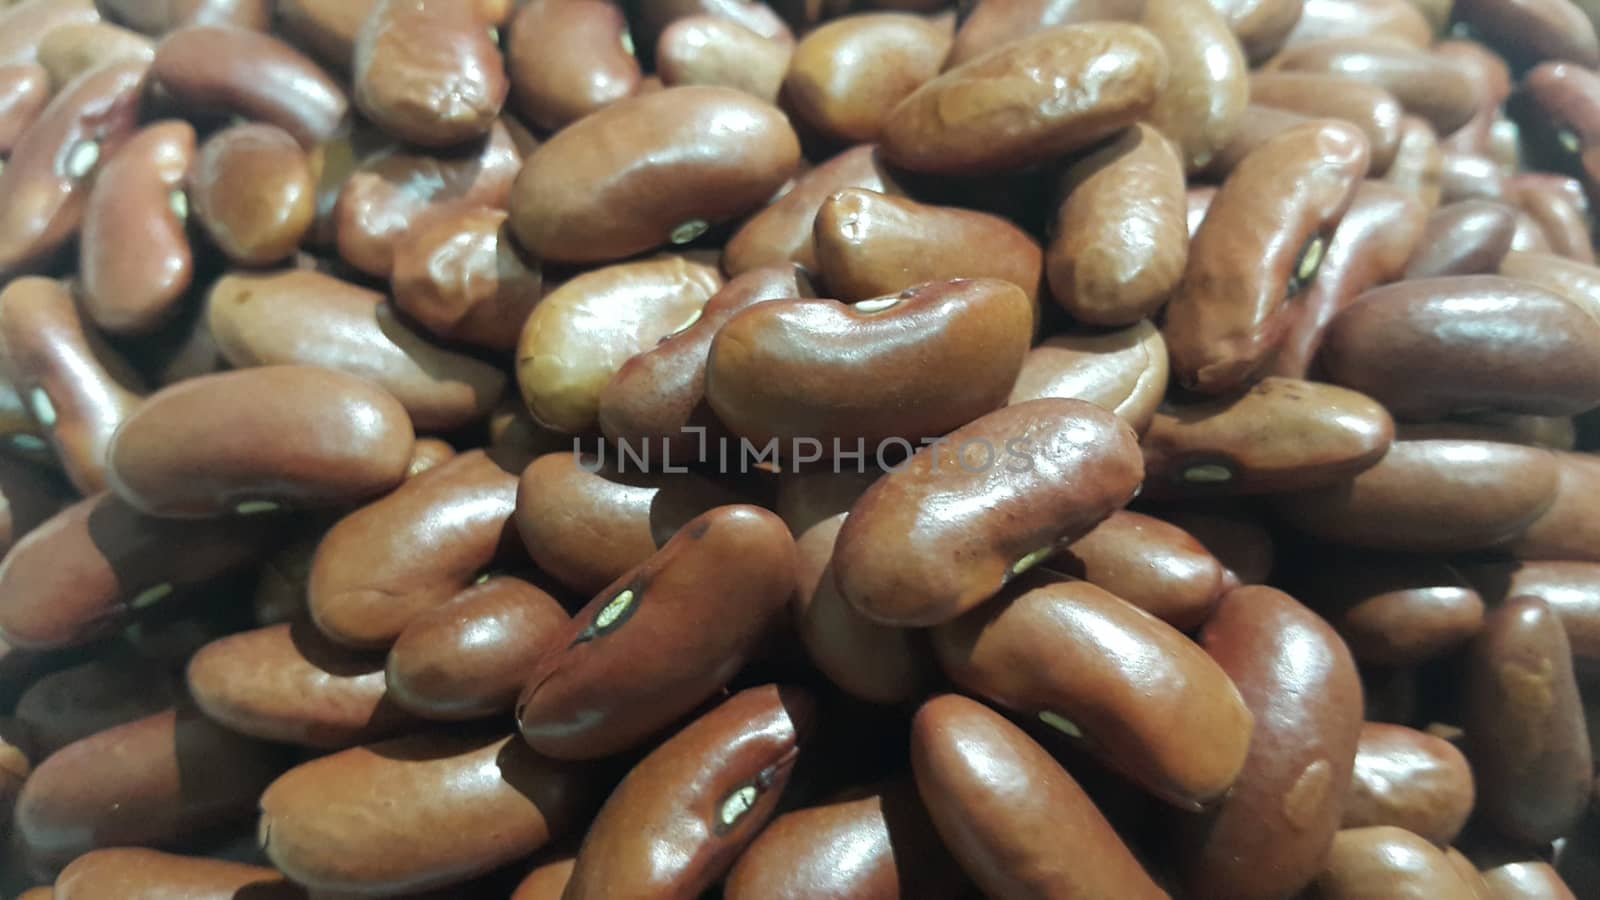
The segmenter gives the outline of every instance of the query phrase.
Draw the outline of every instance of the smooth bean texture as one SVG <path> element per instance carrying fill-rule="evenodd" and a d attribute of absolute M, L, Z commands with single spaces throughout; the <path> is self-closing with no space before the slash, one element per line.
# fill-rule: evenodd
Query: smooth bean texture
<path fill-rule="evenodd" d="M 1477 797 L 1473 774 L 1466 758 L 1453 744 L 1437 736 L 1398 725 L 1368 722 L 1362 728 L 1349 795 L 1344 802 L 1342 829 L 1388 826 L 1402 828 L 1436 845 L 1447 846 L 1461 833 Z"/>

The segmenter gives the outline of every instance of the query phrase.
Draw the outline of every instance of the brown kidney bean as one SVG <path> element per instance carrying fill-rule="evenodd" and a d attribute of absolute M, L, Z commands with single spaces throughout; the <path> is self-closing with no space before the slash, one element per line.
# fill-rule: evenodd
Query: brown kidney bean
<path fill-rule="evenodd" d="M 1506 121 L 1502 108 L 1513 90 L 1508 66 L 1500 57 L 1481 44 L 1470 40 L 1441 41 L 1434 49 L 1437 55 L 1456 62 L 1476 84 L 1480 99 L 1479 109 L 1468 123 L 1447 136 L 1444 143 L 1454 150 L 1471 153 L 1484 153 L 1498 158 L 1502 150 L 1497 132 L 1499 124 Z M 1508 168 L 1518 168 L 1520 148 L 1515 147 L 1516 136 L 1512 135 Z"/>
<path fill-rule="evenodd" d="M 1422 202 L 1425 210 L 1430 211 L 1438 206 L 1445 193 L 1445 182 L 1460 176 L 1459 170 L 1450 167 L 1464 159 L 1459 154 L 1443 154 L 1435 130 L 1425 120 L 1408 114 L 1402 121 L 1400 138 L 1394 162 L 1382 179 L 1410 192 Z M 1465 198 L 1452 187 L 1450 201 Z"/>
<path fill-rule="evenodd" d="M 715 268 L 678 256 L 664 256 L 601 268 L 578 275 L 547 294 L 526 321 L 517 347 L 517 378 L 524 399 L 537 422 L 564 433 L 578 434 L 594 429 L 604 388 L 629 359 L 652 348 L 699 317 L 723 283 Z"/>
<path fill-rule="evenodd" d="M 769 103 L 777 102 L 794 49 L 792 40 L 764 36 L 728 19 L 705 15 L 677 19 L 662 32 L 656 50 L 656 66 L 665 86 L 698 85 L 718 85 L 743 91 Z"/>
<path fill-rule="evenodd" d="M 0 457 L 0 555 L 4 554 L 19 540 L 59 511 L 73 496 L 67 484 L 53 473 L 47 472 L 28 462 Z"/>
<path fill-rule="evenodd" d="M 421 217 L 395 245 L 392 283 L 396 305 L 438 337 L 498 350 L 514 348 L 524 323 L 542 297 L 543 280 L 539 264 L 526 258 L 503 227 L 508 213 L 489 207 L 458 206 Z"/>
<path fill-rule="evenodd" d="M 575 615 L 558 642 L 561 648 L 542 657 L 528 678 L 515 710 L 523 738 L 539 752 L 558 758 L 583 759 L 615 754 L 648 740 L 716 694 L 748 660 L 778 620 L 796 587 L 796 556 L 792 537 L 776 515 L 750 505 L 718 507 L 689 522 L 652 557 L 611 584 Z"/>
<path fill-rule="evenodd" d="M 1370 722 L 1362 726 L 1350 793 L 1345 800 L 1342 827 L 1346 829 L 1385 826 L 1400 827 L 1442 848 L 1452 842 L 1463 828 L 1474 805 L 1475 787 L 1472 772 L 1465 757 L 1453 744 L 1441 738 L 1403 726 Z"/>
<path fill-rule="evenodd" d="M 495 739 L 469 734 L 427 733 L 343 751 L 307 762 L 283 774 L 260 794 L 259 840 L 271 862 L 293 881 L 320 892 L 397 895 L 458 883 L 524 857 L 576 827 L 590 802 L 591 789 L 585 773 L 540 757 L 512 736 Z"/>
<path fill-rule="evenodd" d="M 1316 121 L 1304 115 L 1273 107 L 1253 103 L 1246 106 L 1228 142 L 1221 147 L 1206 166 L 1197 173 L 1201 177 L 1220 182 L 1233 172 L 1245 158 L 1269 141 L 1293 129 Z M 1213 193 L 1207 204 L 1214 200 L 1217 188 L 1213 188 Z M 1198 229 L 1198 223 L 1191 232 L 1191 237 Z"/>
<path fill-rule="evenodd" d="M 1494 894 L 1490 900 L 1577 900 L 1577 896 L 1552 866 L 1543 862 L 1518 862 L 1497 866 L 1486 870 L 1481 874 L 1484 882 Z"/>
<path fill-rule="evenodd" d="M 1085 157 L 1067 170 L 1062 183 L 1063 199 L 1058 210 L 1046 261 L 1052 297 L 1077 321 L 1102 326 L 1127 325 L 1155 313 L 1171 294 L 1183 273 L 1188 247 L 1183 165 L 1170 143 L 1149 125 L 1136 125 L 1105 147 Z"/>
<path fill-rule="evenodd" d="M 854 188 L 897 196 L 902 190 L 886 170 L 876 145 L 863 145 L 851 149 L 798 176 L 792 187 L 766 207 L 751 217 L 730 239 L 724 251 L 723 268 L 734 276 L 755 268 L 793 262 L 810 271 L 817 270 L 814 240 L 814 223 L 823 204 L 838 191 Z"/>
<path fill-rule="evenodd" d="M 188 25 L 229 26 L 260 32 L 269 31 L 273 16 L 273 0 L 158 0 L 100 0 L 99 4 L 114 18 L 148 34 L 162 34 Z"/>
<path fill-rule="evenodd" d="M 519 885 L 509 900 L 560 900 L 570 880 L 576 862 L 575 857 L 568 856 L 536 867 Z"/>
<path fill-rule="evenodd" d="M 974 701 L 949 694 L 930 699 L 918 711 L 912 723 L 911 758 L 919 792 L 941 837 L 977 886 L 989 896 L 1113 897 L 1140 900 L 1165 897 L 1076 781 L 1041 747 L 1016 726 Z M 1063 841 L 1078 849 L 1073 856 L 1058 852 Z"/>
<path fill-rule="evenodd" d="M 1347 649 L 1329 626 L 1286 594 L 1267 587 L 1243 587 L 1226 594 L 1201 634 L 1200 643 L 1232 678 L 1254 718 L 1255 728 L 1241 777 L 1212 814 L 1180 823 L 1179 865 L 1185 885 L 1198 896 L 1225 896 L 1238 899 L 1290 896 L 1315 879 L 1337 831 L 1356 756 L 1361 722 L 1361 686 Z"/>
<path fill-rule="evenodd" d="M 233 126 L 211 136 L 201 146 L 188 177 L 188 194 L 196 219 L 210 239 L 233 263 L 249 266 L 267 266 L 291 257 L 311 226 L 314 218 L 314 182 L 310 161 L 290 133 L 266 123 Z"/>
<path fill-rule="evenodd" d="M 601 900 L 614 897 L 695 897 L 719 880 L 775 812 L 814 725 L 814 705 L 809 695 L 795 689 L 767 685 L 738 693 L 660 745 L 633 768 L 601 808 L 578 851 L 574 871 L 563 897 L 567 900 Z"/>
<path fill-rule="evenodd" d="M 1505 202 L 1511 199 L 1507 177 L 1497 161 L 1485 156 L 1448 151 L 1443 154 L 1440 184 L 1440 199 L 1447 204 L 1469 199 L 1485 199 Z"/>
<path fill-rule="evenodd" d="M 282 127 L 308 148 L 330 139 L 346 119 L 350 104 L 341 86 L 309 59 L 277 38 L 251 30 L 210 26 L 191 26 L 172 32 L 159 44 L 151 71 L 156 81 L 186 108 L 206 112 L 233 113 Z"/>
<path fill-rule="evenodd" d="M 1518 209 L 1516 213 L 1516 226 L 1512 240 L 1512 250 L 1525 252 L 1556 253 L 1543 225 L 1526 210 Z"/>
<path fill-rule="evenodd" d="M 1382 36 L 1399 38 L 1421 49 L 1427 49 L 1433 42 L 1435 29 L 1417 6 L 1405 0 L 1305 0 L 1301 15 L 1285 42 L 1286 48 L 1331 38 Z"/>
<path fill-rule="evenodd" d="M 1304 599 L 1338 630 L 1358 662 L 1380 666 L 1416 665 L 1457 649 L 1483 627 L 1484 604 L 1478 593 L 1467 585 L 1461 574 L 1443 562 L 1408 556 L 1337 553 L 1315 562 L 1296 582 Z"/>
<path fill-rule="evenodd" d="M 799 160 L 799 141 L 785 118 L 774 107 L 730 88 L 693 86 L 668 89 L 615 103 L 560 132 L 531 155 L 513 187 L 510 227 L 525 247 L 547 261 L 579 263 L 620 259 L 666 244 L 686 244 L 712 226 L 752 211 L 771 196 L 793 172 Z"/>
<path fill-rule="evenodd" d="M 1489 562 L 1464 566 L 1464 573 L 1490 604 L 1497 605 L 1510 598 L 1525 596 L 1541 598 L 1561 618 L 1575 656 L 1584 660 L 1600 660 L 1600 565 L 1588 562 L 1542 561 L 1538 562 Z"/>
<path fill-rule="evenodd" d="M 290 270 L 268 274 L 233 273 L 216 282 L 206 301 L 210 329 L 227 361 L 240 367 L 285 365 L 324 366 L 369 380 L 395 396 L 419 430 L 437 430 L 463 426 L 486 417 L 505 389 L 505 376 L 496 366 L 434 345 L 400 320 L 382 294 L 313 270 Z"/>
<path fill-rule="evenodd" d="M 194 258 L 185 228 L 189 209 L 188 195 L 183 193 L 184 181 L 195 153 L 195 131 L 188 123 L 175 121 L 156 123 L 140 131 L 102 168 L 89 194 L 84 213 L 79 244 L 80 291 L 85 313 L 100 328 L 116 333 L 145 333 L 163 324 L 178 312 L 178 305 L 193 281 Z"/>
<path fill-rule="evenodd" d="M 1474 33 L 1513 62 L 1529 64 L 1553 58 L 1569 60 L 1591 68 L 1600 65 L 1600 46 L 1592 21 L 1578 5 L 1566 0 L 1457 0 L 1455 17 L 1473 27 Z"/>
<path fill-rule="evenodd" d="M 0 12 L 0 66 L 35 61 L 39 43 L 52 31 L 62 26 L 76 24 L 90 24 L 100 21 L 94 0 L 26 0 Z"/>
<path fill-rule="evenodd" d="M 1143 17 L 1138 21 L 1162 43 L 1169 63 L 1169 81 L 1145 119 L 1175 143 L 1187 171 L 1194 172 L 1206 167 L 1234 136 L 1250 98 L 1247 62 L 1222 13 L 1207 0 L 1148 0 Z"/>
<path fill-rule="evenodd" d="M 303 891 L 290 883 L 274 869 L 217 859 L 169 854 L 147 849 L 124 847 L 96 850 L 85 854 L 68 865 L 56 879 L 53 893 L 44 900 L 92 900 L 99 897 L 116 896 L 131 900 L 153 900 L 165 896 L 180 896 L 201 900 L 220 900 L 237 897 L 253 900 L 295 900 L 304 896 Z"/>
<path fill-rule="evenodd" d="M 1424 118 L 1441 134 L 1449 134 L 1468 122 L 1477 111 L 1480 101 L 1478 86 L 1463 67 L 1452 59 L 1431 54 L 1392 36 L 1330 39 L 1287 49 L 1271 64 L 1276 68 L 1290 71 L 1325 72 L 1369 83 L 1388 90 L 1408 111 Z"/>
<path fill-rule="evenodd" d="M 637 46 L 648 48 L 656 47 L 660 35 L 674 22 L 691 16 L 704 15 L 718 17 L 738 24 L 764 37 L 793 43 L 793 35 L 785 18 L 798 22 L 803 17 L 806 25 L 815 25 L 820 19 L 822 0 L 803 0 L 809 10 L 793 10 L 798 15 L 788 15 L 791 10 L 783 9 L 784 16 L 765 3 L 746 0 L 660 0 L 640 5 L 635 11 L 633 25 Z M 841 5 L 840 0 L 827 0 L 836 6 Z"/>
<path fill-rule="evenodd" d="M 1055 335 L 1028 352 L 1010 396 L 1010 404 L 1049 397 L 1085 400 L 1113 412 L 1125 419 L 1139 433 L 1147 428 L 1160 403 L 1168 381 L 1168 354 L 1159 330 L 1145 320 L 1126 328 L 1105 332 L 1083 332 Z"/>
<path fill-rule="evenodd" d="M 1132 429 L 1114 415 L 1081 400 L 1041 399 L 1007 407 L 960 428 L 875 483 L 856 504 L 839 535 L 833 561 L 839 591 L 851 605 L 871 619 L 887 625 L 924 626 L 949 621 L 997 593 L 1007 581 L 1083 535 L 1134 496 L 1144 473 Z M 986 460 L 969 460 L 973 446 L 988 450 Z"/>
<path fill-rule="evenodd" d="M 1600 360 L 1600 323 L 1582 307 L 1536 285 L 1482 274 L 1411 281 L 1369 291 L 1338 316 L 1329 327 L 1320 359 L 1332 381 L 1356 389 L 1384 403 L 1398 418 L 1429 419 L 1453 413 L 1489 409 L 1538 415 L 1570 415 L 1600 404 L 1600 363 L 1591 364 L 1590 359 Z M 1457 326 L 1467 317 L 1475 324 L 1467 330 Z"/>
<path fill-rule="evenodd" d="M 1544 601 L 1534 597 L 1513 597 L 1489 613 L 1483 630 L 1471 645 L 1466 674 L 1464 721 L 1467 754 L 1478 777 L 1479 811 L 1488 823 L 1507 837 L 1532 844 L 1544 843 L 1567 833 L 1583 813 L 1593 775 L 1590 744 L 1572 665 L 1571 649 L 1561 621 Z"/>
<path fill-rule="evenodd" d="M 978 0 L 957 30 L 954 45 L 945 64 L 946 68 L 953 68 L 1038 32 L 1060 26 L 1109 20 L 1137 22 L 1146 9 L 1145 0 Z"/>
<path fill-rule="evenodd" d="M 504 576 L 488 579 L 461 592 L 445 604 L 420 614 L 400 633 L 389 653 L 386 671 L 391 696 L 398 705 L 428 719 L 466 720 L 511 710 L 531 667 L 543 654 L 554 651 L 570 618 L 557 600 L 528 582 Z"/>
<path fill-rule="evenodd" d="M 1010 43 L 1006 51 L 980 56 L 929 81 L 901 102 L 886 120 L 881 137 L 886 158 L 908 170 L 947 175 L 972 175 L 1010 171 L 1044 163 L 1095 143 L 1134 123 L 1149 111 L 1167 83 L 1167 60 L 1160 44 L 1151 33 L 1133 24 L 1099 22 L 1048 29 Z"/>
<path fill-rule="evenodd" d="M 640 64 L 634 55 L 627 21 L 618 5 L 602 0 L 533 0 L 522 5 L 510 23 L 506 44 L 507 64 L 512 86 L 512 105 L 526 120 L 542 128 L 556 130 L 636 92 L 641 78 Z"/>
<path fill-rule="evenodd" d="M 1518 175 L 1512 178 L 1508 185 L 1512 196 L 1523 211 L 1536 222 L 1555 254 L 1592 265 L 1596 260 L 1588 220 L 1587 201 L 1575 180 L 1560 179 L 1552 183 L 1541 176 Z"/>
<path fill-rule="evenodd" d="M 1519 559 L 1536 560 L 1562 560 L 1600 562 L 1600 523 L 1595 522 L 1592 501 L 1596 490 L 1600 490 L 1600 458 L 1578 453 L 1557 453 L 1559 476 L 1555 502 L 1506 547 L 1508 552 Z"/>
<path fill-rule="evenodd" d="M 367 118 L 397 138 L 426 148 L 450 147 L 485 135 L 495 122 L 506 99 L 509 85 L 500 49 L 474 5 L 453 0 L 378 0 L 355 36 L 352 67 L 355 105 Z"/>
<path fill-rule="evenodd" d="M 1358 128 L 1367 138 L 1371 156 L 1370 172 L 1375 176 L 1381 175 L 1393 162 L 1399 142 L 1403 111 L 1398 101 L 1386 89 L 1341 75 L 1313 72 L 1270 71 L 1255 73 L 1250 80 L 1250 102 L 1288 110 L 1312 117 L 1323 117 L 1341 120 Z"/>
<path fill-rule="evenodd" d="M 952 34 L 932 21 L 913 14 L 889 12 L 852 15 L 833 20 L 809 32 L 796 47 L 782 89 L 786 106 L 803 122 L 824 138 L 842 142 L 857 143 L 876 140 L 891 112 L 905 97 L 939 74 L 951 46 Z"/>
<path fill-rule="evenodd" d="M 1520 84 L 1516 101 L 1524 108 L 1513 107 L 1520 124 L 1530 132 L 1530 136 L 1545 139 L 1538 142 L 1550 153 L 1562 152 L 1571 155 L 1600 141 L 1600 77 L 1589 68 L 1571 63 L 1552 60 L 1537 65 L 1528 71 Z"/>
<path fill-rule="evenodd" d="M 39 760 L 76 741 L 108 729 L 164 710 L 179 702 L 184 693 L 182 681 L 163 666 L 121 650 L 39 677 L 18 696 L 13 715 L 28 736 L 30 745 Z"/>
<path fill-rule="evenodd" d="M 932 645 L 941 666 L 958 686 L 1056 728 L 1165 801 L 1195 812 L 1223 797 L 1239 775 L 1250 741 L 1253 719 L 1222 669 L 1178 630 L 1091 583 L 1036 574 L 1022 577 L 996 600 L 932 631 Z"/>
<path fill-rule="evenodd" d="M 755 305 L 735 314 L 713 340 L 706 375 L 706 399 L 729 430 L 755 443 L 781 442 L 780 457 L 801 456 L 805 439 L 818 444 L 817 454 L 831 454 L 844 444 L 873 454 L 891 439 L 909 447 L 909 441 L 942 434 L 1003 404 L 1020 369 L 1033 328 L 1033 305 L 1017 286 L 994 278 L 929 283 L 854 306 L 827 300 L 799 300 Z"/>
<path fill-rule="evenodd" d="M 1204 623 L 1224 589 L 1224 567 L 1201 543 L 1181 528 L 1143 514 L 1119 510 L 1046 563 L 1044 568 L 1087 581 L 1181 630 L 1189 631 Z"/>
<path fill-rule="evenodd" d="M 96 734 L 69 745 L 38 764 L 18 798 L 14 827 L 31 863 L 43 871 L 54 871 L 89 850 L 115 846 L 167 845 L 248 816 L 259 793 L 283 767 L 283 749 L 236 734 L 185 708 L 161 712 Z"/>
<path fill-rule="evenodd" d="M 1466 200 L 1441 207 L 1430 216 L 1415 255 L 1406 265 L 1405 278 L 1409 280 L 1458 275 L 1493 273 L 1509 251 L 1516 224 L 1515 212 L 1505 204 L 1483 200 Z"/>
<path fill-rule="evenodd" d="M 256 581 L 252 599 L 252 609 L 255 625 L 266 626 L 305 619 L 308 615 L 306 594 L 310 570 L 317 546 L 326 532 L 325 523 L 319 522 L 317 527 L 286 542 L 266 558 Z"/>
<path fill-rule="evenodd" d="M 341 70 L 349 70 L 353 61 L 355 40 L 361 26 L 376 5 L 377 0 L 276 0 L 275 7 L 280 27 L 296 44 L 305 48 L 324 62 Z"/>
<path fill-rule="evenodd" d="M 827 467 L 797 467 L 779 474 L 775 502 L 772 506 L 796 536 L 800 536 L 829 519 L 848 512 L 861 495 L 881 475 L 879 471 L 865 467 L 851 468 L 840 465 L 835 469 Z"/>
<path fill-rule="evenodd" d="M 1032 237 L 1003 218 L 971 210 L 931 205 L 851 187 L 833 194 L 818 209 L 814 229 L 816 272 L 832 297 L 849 302 L 885 297 L 931 281 L 988 278 L 1005 280 L 1019 287 L 1032 303 L 1037 301 L 1042 274 L 1042 251 Z"/>
<path fill-rule="evenodd" d="M 965 878 L 933 828 L 911 782 L 899 779 L 855 796 L 787 813 L 774 820 L 740 857 L 729 874 L 723 889 L 726 900 L 795 900 L 822 895 L 846 898 L 885 897 L 915 897 L 927 900 L 953 900 L 969 888 Z"/>
<path fill-rule="evenodd" d="M 518 548 L 511 522 L 517 480 L 479 451 L 470 451 L 401 485 L 392 493 L 346 516 L 328 532 L 318 547 L 307 588 L 311 618 L 324 633 L 341 644 L 364 648 L 387 648 L 418 615 L 441 605 L 474 582 L 487 567 Z"/>
<path fill-rule="evenodd" d="M 1290 302 L 1311 282 L 1325 256 L 1326 243 L 1350 204 L 1367 166 L 1366 142 L 1354 128 L 1337 122 L 1319 121 L 1290 129 L 1250 153 L 1224 182 L 1191 244 L 1186 271 L 1167 308 L 1165 333 L 1175 372 L 1183 386 L 1209 394 L 1231 393 L 1255 379 L 1283 338 L 1292 316 Z"/>
<path fill-rule="evenodd" d="M 11 276 L 44 263 L 74 236 L 80 224 L 94 175 L 102 161 L 111 159 L 134 132 L 149 64 L 127 61 L 109 65 L 82 77 L 55 95 L 18 141 L 0 173 L 0 195 L 8 199 L 0 211 L 0 276 Z"/>
<path fill-rule="evenodd" d="M 34 62 L 0 66 L 0 154 L 9 155 L 30 126 L 36 121 L 50 100 L 52 90 L 47 71 Z"/>
<path fill-rule="evenodd" d="M 423 438 L 417 440 L 413 446 L 413 451 L 404 476 L 408 479 L 413 478 L 451 459 L 457 454 L 455 448 L 440 438 Z"/>
<path fill-rule="evenodd" d="M 1315 882 L 1315 896 L 1322 900 L 1357 900 L 1380 897 L 1396 900 L 1475 900 L 1473 890 L 1441 850 L 1417 835 L 1398 827 L 1378 826 L 1342 830 L 1335 836 L 1325 867 Z"/>
<path fill-rule="evenodd" d="M 102 22 L 61 25 L 52 29 L 40 40 L 37 50 L 37 61 L 49 72 L 53 90 L 58 91 L 80 75 L 112 62 L 133 61 L 149 64 L 154 58 L 154 46 L 148 38 L 135 32 Z"/>

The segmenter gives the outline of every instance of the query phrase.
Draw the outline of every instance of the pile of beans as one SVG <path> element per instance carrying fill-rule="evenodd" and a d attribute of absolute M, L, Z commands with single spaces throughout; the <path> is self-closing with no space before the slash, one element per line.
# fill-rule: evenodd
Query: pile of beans
<path fill-rule="evenodd" d="M 393 897 L 541 900 L 1567 900 L 1600 892 L 1600 308 L 1591 210 L 1600 200 L 1599 0 L 0 0 L 0 894 L 32 900 L 270 900 Z"/>

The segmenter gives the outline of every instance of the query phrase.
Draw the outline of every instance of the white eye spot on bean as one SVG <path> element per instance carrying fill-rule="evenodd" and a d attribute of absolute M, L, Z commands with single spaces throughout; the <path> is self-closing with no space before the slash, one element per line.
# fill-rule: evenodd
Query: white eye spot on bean
<path fill-rule="evenodd" d="M 85 141 L 78 144 L 70 151 L 66 161 L 66 174 L 75 179 L 82 179 L 89 175 L 96 167 L 100 158 L 100 144 L 95 141 Z"/>
<path fill-rule="evenodd" d="M 673 331 L 667 336 L 668 338 L 675 337 L 690 329 L 696 323 L 703 317 L 704 307 L 697 309 L 683 322 Z"/>
<path fill-rule="evenodd" d="M 606 629 L 615 623 L 632 604 L 635 596 L 633 590 L 626 590 L 608 603 L 602 609 L 595 619 L 594 627 L 598 630 Z"/>
<path fill-rule="evenodd" d="M 722 827 L 727 828 L 732 827 L 752 809 L 758 795 L 758 789 L 753 785 L 746 785 L 736 790 L 723 801 L 719 814 L 719 822 Z"/>
<path fill-rule="evenodd" d="M 29 434 L 18 434 L 11 437 L 12 445 L 21 450 L 33 452 L 44 451 L 48 446 L 42 438 Z"/>
<path fill-rule="evenodd" d="M 1081 739 L 1083 735 L 1081 730 L 1072 722 L 1056 713 L 1049 711 L 1039 712 L 1039 719 L 1047 725 L 1060 731 L 1075 739 Z"/>
<path fill-rule="evenodd" d="M 684 222 L 673 229 L 668 236 L 672 244 L 678 245 L 685 244 L 703 235 L 709 229 L 709 223 L 705 220 L 695 219 Z"/>
<path fill-rule="evenodd" d="M 902 298 L 898 296 L 861 301 L 852 305 L 852 309 L 860 313 L 871 314 L 881 312 L 892 308 L 900 303 Z"/>
<path fill-rule="evenodd" d="M 180 221 L 186 221 L 189 216 L 189 203 L 186 192 L 176 189 L 169 194 L 169 207 Z"/>
<path fill-rule="evenodd" d="M 1033 551 L 1016 562 L 1011 568 L 1011 574 L 1014 576 L 1022 574 L 1052 555 L 1055 549 L 1052 545 Z"/>
<path fill-rule="evenodd" d="M 625 28 L 620 35 L 620 44 L 628 55 L 636 55 L 636 49 L 635 44 L 630 32 Z"/>
<path fill-rule="evenodd" d="M 1217 464 L 1203 464 L 1190 467 L 1184 470 L 1182 474 L 1183 481 L 1200 484 L 1219 484 L 1228 482 L 1232 480 L 1233 474 L 1227 467 Z"/>
<path fill-rule="evenodd" d="M 1325 255 L 1326 241 L 1319 235 L 1309 243 L 1302 255 L 1296 270 L 1295 277 L 1302 285 L 1310 281 L 1319 269 Z"/>
<path fill-rule="evenodd" d="M 240 515 L 245 516 L 273 512 L 280 508 L 279 504 L 269 501 L 243 501 L 236 505 L 235 512 Z"/>
<path fill-rule="evenodd" d="M 35 388 L 30 395 L 30 405 L 35 419 L 42 427 L 53 428 L 57 421 L 57 413 L 48 395 L 43 388 Z"/>
<path fill-rule="evenodd" d="M 152 605 L 175 593 L 172 583 L 164 583 L 144 590 L 134 597 L 130 605 L 134 609 L 142 609 Z"/>

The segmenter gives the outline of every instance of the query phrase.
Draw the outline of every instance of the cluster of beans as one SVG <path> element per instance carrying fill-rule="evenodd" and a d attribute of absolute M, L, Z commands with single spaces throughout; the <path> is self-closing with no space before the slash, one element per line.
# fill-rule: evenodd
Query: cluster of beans
<path fill-rule="evenodd" d="M 330 900 L 354 897 L 676 900 L 1556 900 L 1600 897 L 1600 801 L 1591 749 L 1600 726 L 1600 456 L 1600 281 L 1590 223 L 1600 192 L 1599 0 L 0 0 L 0 892 L 33 900 Z"/>

